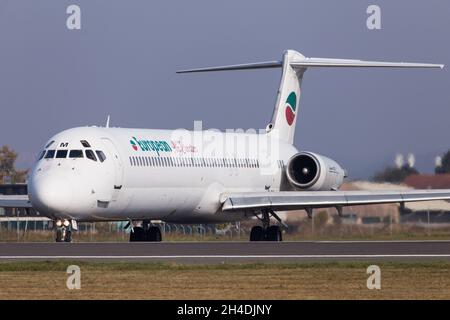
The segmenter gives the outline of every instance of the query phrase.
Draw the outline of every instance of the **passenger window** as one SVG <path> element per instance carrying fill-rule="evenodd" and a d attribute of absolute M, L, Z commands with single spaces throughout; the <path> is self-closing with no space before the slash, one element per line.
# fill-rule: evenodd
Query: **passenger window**
<path fill-rule="evenodd" d="M 37 161 L 41 160 L 44 156 L 46 151 L 44 150 L 42 151 L 41 151 L 37 159 Z"/>
<path fill-rule="evenodd" d="M 96 150 L 96 153 L 100 162 L 104 162 L 106 160 L 106 156 L 105 155 L 102 151 L 98 150 Z"/>
<path fill-rule="evenodd" d="M 97 161 L 97 159 L 93 151 L 89 149 L 87 150 L 85 150 L 86 158 L 91 159 L 89 160 Z"/>
<path fill-rule="evenodd" d="M 69 158 L 83 158 L 83 154 L 82 150 L 70 150 L 69 154 Z"/>
<path fill-rule="evenodd" d="M 90 148 L 91 146 L 86 140 L 82 140 L 80 141 L 83 146 L 83 147 Z"/>
<path fill-rule="evenodd" d="M 45 156 L 45 159 L 50 159 L 54 158 L 55 154 L 55 150 L 48 150 Z"/>
<path fill-rule="evenodd" d="M 58 150 L 56 153 L 56 158 L 66 158 L 67 156 L 68 150 Z"/>

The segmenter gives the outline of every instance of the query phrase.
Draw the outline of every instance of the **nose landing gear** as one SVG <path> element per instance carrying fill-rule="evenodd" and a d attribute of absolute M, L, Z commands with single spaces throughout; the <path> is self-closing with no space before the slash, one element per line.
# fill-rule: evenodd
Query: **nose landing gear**
<path fill-rule="evenodd" d="M 55 223 L 55 234 L 56 232 L 55 241 L 58 242 L 72 242 L 72 224 L 70 220 L 64 219 L 65 220 L 58 219 Z"/>
<path fill-rule="evenodd" d="M 256 226 L 252 227 L 250 235 L 250 241 L 274 241 L 278 242 L 282 241 L 282 234 L 280 226 L 276 225 L 270 226 L 270 216 L 273 216 L 278 222 L 282 224 L 281 220 L 276 213 L 272 210 L 262 210 L 262 217 L 256 216 L 262 222 L 262 226 Z"/>

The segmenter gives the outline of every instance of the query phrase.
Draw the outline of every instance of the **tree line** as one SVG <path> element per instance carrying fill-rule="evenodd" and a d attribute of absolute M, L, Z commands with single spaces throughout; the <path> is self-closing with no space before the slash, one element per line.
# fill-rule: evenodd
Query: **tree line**
<path fill-rule="evenodd" d="M 18 154 L 14 151 L 7 145 L 3 145 L 0 149 L 0 183 L 24 183 L 26 180 L 26 176 L 29 170 L 22 170 L 16 169 L 15 165 L 16 159 L 17 161 Z"/>

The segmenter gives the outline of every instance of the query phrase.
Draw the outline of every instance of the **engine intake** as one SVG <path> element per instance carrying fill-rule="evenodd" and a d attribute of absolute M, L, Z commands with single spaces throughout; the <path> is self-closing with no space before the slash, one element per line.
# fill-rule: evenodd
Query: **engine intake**
<path fill-rule="evenodd" d="M 288 163 L 286 173 L 288 179 L 290 183 L 295 189 L 310 190 L 336 190 L 341 186 L 346 173 L 335 161 L 323 156 L 309 152 L 300 152 L 291 157 Z"/>

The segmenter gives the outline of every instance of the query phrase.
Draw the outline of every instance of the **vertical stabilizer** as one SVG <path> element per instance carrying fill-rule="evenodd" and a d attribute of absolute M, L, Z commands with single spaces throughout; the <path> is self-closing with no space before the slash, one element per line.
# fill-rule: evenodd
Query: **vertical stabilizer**
<path fill-rule="evenodd" d="M 282 74 L 274 110 L 271 122 L 269 125 L 271 130 L 277 130 L 279 138 L 293 144 L 295 128 L 299 111 L 299 104 L 301 93 L 301 86 L 303 75 L 306 69 L 302 67 L 298 68 L 293 68 L 291 65 L 292 62 L 306 59 L 303 55 L 293 50 L 288 50 L 284 52 L 282 63 Z"/>

